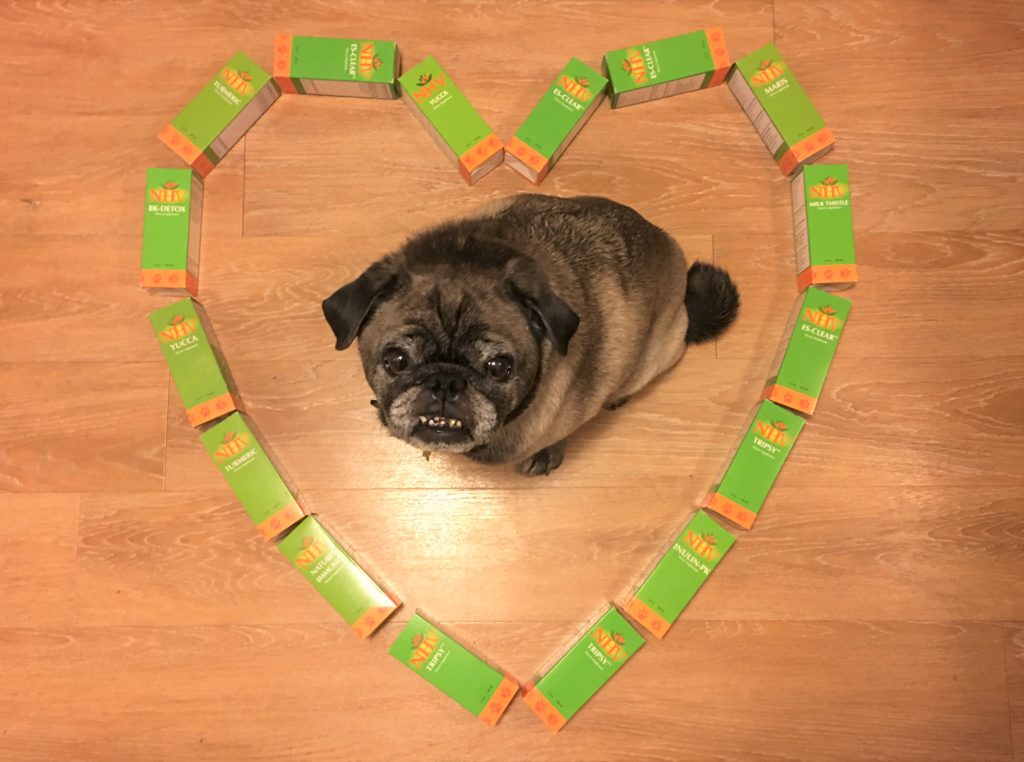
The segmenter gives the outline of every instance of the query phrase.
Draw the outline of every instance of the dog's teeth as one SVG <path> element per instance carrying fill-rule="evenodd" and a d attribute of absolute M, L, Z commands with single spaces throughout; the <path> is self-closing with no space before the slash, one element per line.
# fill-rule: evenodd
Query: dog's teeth
<path fill-rule="evenodd" d="M 420 424 L 426 424 L 428 420 L 426 416 L 419 416 L 419 420 Z"/>

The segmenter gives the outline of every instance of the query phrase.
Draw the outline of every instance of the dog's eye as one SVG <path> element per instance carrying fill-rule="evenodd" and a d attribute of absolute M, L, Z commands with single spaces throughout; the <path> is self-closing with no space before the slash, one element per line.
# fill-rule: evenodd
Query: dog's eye
<path fill-rule="evenodd" d="M 507 380 L 511 375 L 513 367 L 513 363 L 512 358 L 505 356 L 497 356 L 487 361 L 486 368 L 489 375 L 496 380 L 501 381 Z"/>
<path fill-rule="evenodd" d="M 390 375 L 394 376 L 403 371 L 407 368 L 409 363 L 407 355 L 401 350 L 396 348 L 388 348 L 383 355 L 383 364 L 386 370 Z"/>

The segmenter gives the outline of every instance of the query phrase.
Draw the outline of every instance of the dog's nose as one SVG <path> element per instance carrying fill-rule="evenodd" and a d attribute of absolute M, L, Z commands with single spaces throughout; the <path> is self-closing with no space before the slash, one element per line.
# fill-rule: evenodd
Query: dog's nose
<path fill-rule="evenodd" d="M 444 374 L 436 376 L 432 379 L 428 386 L 435 401 L 454 402 L 465 389 L 467 385 L 463 378 L 453 375 Z"/>

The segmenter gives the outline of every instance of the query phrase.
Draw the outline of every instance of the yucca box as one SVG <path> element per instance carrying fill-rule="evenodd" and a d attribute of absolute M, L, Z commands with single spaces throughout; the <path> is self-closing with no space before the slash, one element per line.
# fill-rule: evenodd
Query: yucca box
<path fill-rule="evenodd" d="M 464 179 L 470 186 L 502 163 L 504 150 L 502 143 L 453 81 L 431 55 L 400 76 L 401 97 L 414 116 L 418 119 L 436 143 L 456 166 Z"/>
<path fill-rule="evenodd" d="M 273 104 L 279 96 L 280 89 L 270 76 L 243 53 L 238 52 L 157 136 L 201 176 L 206 177 L 236 143 Z"/>
<path fill-rule="evenodd" d="M 834 147 L 835 138 L 794 75 L 773 44 L 769 44 L 736 62 L 727 75 L 728 86 L 784 174 L 788 176 L 800 166 L 815 161 Z"/>
<path fill-rule="evenodd" d="M 274 79 L 284 93 L 388 99 L 398 98 L 399 51 L 397 44 L 391 41 L 319 37 L 280 34 L 275 38 Z"/>
<path fill-rule="evenodd" d="M 719 85 L 724 82 L 731 63 L 722 28 L 715 27 L 607 52 L 603 60 L 604 71 L 610 81 L 611 101 L 612 108 L 619 108 Z"/>
<path fill-rule="evenodd" d="M 158 340 L 175 385 L 184 405 L 191 426 L 199 426 L 241 408 L 208 319 L 200 306 L 189 297 L 149 313 L 149 320 Z"/>
<path fill-rule="evenodd" d="M 625 611 L 644 628 L 661 640 L 735 542 L 735 537 L 702 511 L 698 511 L 637 587 L 625 607 Z"/>
<path fill-rule="evenodd" d="M 849 300 L 811 286 L 796 300 L 785 329 L 782 343 L 774 359 L 764 394 L 767 399 L 809 415 L 814 411 L 850 312 L 851 304 Z"/>
<path fill-rule="evenodd" d="M 371 577 L 335 539 L 315 516 L 305 516 L 278 544 L 278 549 L 303 575 L 327 601 L 360 638 L 367 638 L 401 605 L 400 601 Z"/>
<path fill-rule="evenodd" d="M 797 287 L 802 290 L 811 285 L 821 285 L 831 290 L 850 289 L 858 279 L 854 242 L 850 184 L 847 164 L 831 164 L 827 165 L 807 165 L 795 174 L 790 182 L 796 246 Z"/>
<path fill-rule="evenodd" d="M 724 466 L 701 505 L 747 529 L 753 525 L 805 422 L 799 415 L 766 400 L 757 407 L 740 441 L 727 458 Z"/>
<path fill-rule="evenodd" d="M 607 79 L 578 59 L 572 57 L 507 145 L 505 149 L 505 161 L 514 170 L 533 182 L 539 184 L 564 152 L 577 134 L 597 110 L 604 97 Z"/>
<path fill-rule="evenodd" d="M 613 605 L 594 623 L 587 628 L 582 636 L 551 666 L 543 670 L 523 689 L 524 699 L 530 708 L 553 733 L 559 731 L 621 668 L 644 644 L 644 638 Z"/>
<path fill-rule="evenodd" d="M 519 685 L 515 679 L 499 670 L 461 644 L 423 616 L 420 612 L 416 612 L 388 651 L 394 658 L 490 726 L 496 725 L 517 692 Z"/>
<path fill-rule="evenodd" d="M 149 168 L 146 178 L 146 203 L 144 212 L 140 285 L 145 288 L 162 293 L 190 293 L 195 296 L 198 291 L 199 261 L 203 192 L 203 184 L 199 176 L 189 169 Z"/>

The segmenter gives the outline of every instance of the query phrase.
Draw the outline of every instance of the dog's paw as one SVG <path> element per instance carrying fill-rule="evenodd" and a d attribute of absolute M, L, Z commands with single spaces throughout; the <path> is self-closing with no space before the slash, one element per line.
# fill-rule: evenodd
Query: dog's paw
<path fill-rule="evenodd" d="M 627 396 L 622 397 L 605 404 L 603 408 L 607 411 L 615 411 L 622 407 L 630 401 L 631 396 L 627 395 Z"/>
<path fill-rule="evenodd" d="M 548 475 L 562 464 L 565 451 L 565 445 L 564 441 L 543 449 L 520 463 L 518 469 L 523 475 L 532 476 Z"/>

